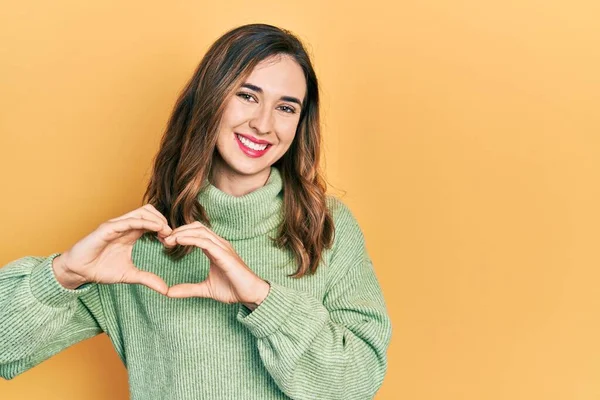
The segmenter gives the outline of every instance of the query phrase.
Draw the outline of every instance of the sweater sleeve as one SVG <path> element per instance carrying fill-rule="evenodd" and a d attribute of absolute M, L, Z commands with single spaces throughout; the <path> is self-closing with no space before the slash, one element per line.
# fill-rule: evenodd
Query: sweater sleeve
<path fill-rule="evenodd" d="M 0 377 L 10 379 L 32 368 L 53 355 L 74 344 L 103 332 L 99 322 L 102 313 L 97 284 L 85 284 L 74 290 L 66 289 L 57 281 L 52 268 L 52 260 L 61 254 L 55 253 L 47 257 L 27 256 L 11 262 L 0 269 Z"/>
<path fill-rule="evenodd" d="M 391 340 L 392 328 L 380 286 L 376 277 L 370 257 L 366 250 L 364 236 L 351 212 L 343 204 L 336 227 L 336 237 L 330 262 L 331 274 L 323 301 L 306 292 L 286 287 L 280 284 L 266 280 L 271 286 L 268 296 L 252 312 L 244 306 L 240 307 L 236 318 L 256 337 L 259 353 L 266 368 L 284 393 L 294 399 L 318 399 L 339 400 L 372 399 L 382 384 L 387 368 L 387 349 Z"/>

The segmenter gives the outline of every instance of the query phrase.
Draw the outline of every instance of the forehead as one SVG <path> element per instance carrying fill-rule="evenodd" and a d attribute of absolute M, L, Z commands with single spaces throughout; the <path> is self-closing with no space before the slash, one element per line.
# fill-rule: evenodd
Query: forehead
<path fill-rule="evenodd" d="M 277 97 L 284 96 L 292 96 L 303 100 L 306 90 L 306 82 L 303 71 L 299 64 L 291 57 L 284 55 L 279 55 L 259 62 L 249 75 L 245 82 L 253 84 L 262 88 L 266 96 L 272 95 Z"/>

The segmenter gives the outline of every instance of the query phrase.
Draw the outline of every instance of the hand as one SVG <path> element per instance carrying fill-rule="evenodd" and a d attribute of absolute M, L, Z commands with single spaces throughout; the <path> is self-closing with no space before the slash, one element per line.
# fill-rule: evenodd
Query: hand
<path fill-rule="evenodd" d="M 165 217 L 151 205 L 147 204 L 142 207 L 121 216 L 100 224 L 97 229 L 78 242 L 70 249 L 54 259 L 53 266 L 57 279 L 63 286 L 73 289 L 87 282 L 108 283 L 119 283 L 142 284 L 162 294 L 167 294 L 168 286 L 163 279 L 152 273 L 137 269 L 132 261 L 132 251 L 134 243 L 147 231 L 158 232 L 159 239 L 168 236 L 172 231 Z"/>
<path fill-rule="evenodd" d="M 254 273 L 239 256 L 229 242 L 217 235 L 199 221 L 176 228 L 164 241 L 166 247 L 178 245 L 192 245 L 200 248 L 210 261 L 208 277 L 200 283 L 187 283 L 170 286 L 166 296 L 175 298 L 188 297 L 202 297 L 209 298 L 226 303 L 242 303 L 252 310 L 266 298 L 270 289 L 270 285 Z"/>

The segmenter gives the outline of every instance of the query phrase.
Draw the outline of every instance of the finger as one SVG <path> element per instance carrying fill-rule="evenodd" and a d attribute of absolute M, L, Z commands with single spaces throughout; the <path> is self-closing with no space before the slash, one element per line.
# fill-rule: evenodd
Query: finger
<path fill-rule="evenodd" d="M 131 217 L 134 217 L 141 218 L 142 214 L 146 214 L 150 217 L 151 216 L 147 214 L 146 213 L 150 212 L 142 207 L 137 209 L 136 209 L 126 213 L 122 215 L 109 220 L 110 221 L 115 221 Z M 149 219 L 154 220 L 154 218 L 147 218 L 145 219 Z"/>
<path fill-rule="evenodd" d="M 164 280 L 155 274 L 145 271 L 137 270 L 137 269 L 126 277 L 123 282 L 131 284 L 140 284 L 145 286 L 161 294 L 166 295 L 169 289 L 168 285 L 164 281 Z"/>
<path fill-rule="evenodd" d="M 203 227 L 216 239 L 224 246 L 229 249 L 233 249 L 232 244 L 217 234 L 207 226 L 200 222 L 201 221 L 196 221 L 199 225 Z"/>
<path fill-rule="evenodd" d="M 161 223 L 154 221 L 130 217 L 125 219 L 103 223 L 101 229 L 105 231 L 108 237 L 107 240 L 113 240 L 117 233 L 119 235 L 135 229 L 142 229 L 148 231 L 165 232 L 165 226 Z"/>
<path fill-rule="evenodd" d="M 168 297 L 177 298 L 200 297 L 209 298 L 213 298 L 209 290 L 207 285 L 203 282 L 195 284 L 187 283 L 174 285 L 169 288 L 167 294 Z"/>
<path fill-rule="evenodd" d="M 134 216 L 138 216 L 143 219 L 153 220 L 159 222 L 167 228 L 163 231 L 159 231 L 159 235 L 168 236 L 172 231 L 165 217 L 160 214 L 155 208 L 150 205 L 147 205 L 137 210 L 137 213 L 134 212 Z M 155 212 L 151 211 L 154 210 Z"/>
<path fill-rule="evenodd" d="M 189 224 L 184 225 L 180 226 L 173 230 L 173 233 L 181 232 L 182 231 L 197 228 L 202 225 L 198 222 L 200 221 L 196 221 Z"/>
<path fill-rule="evenodd" d="M 232 249 L 229 243 L 217 235 L 205 226 L 200 224 L 194 226 L 195 222 L 194 224 L 186 225 L 186 229 L 180 229 L 181 227 L 178 228 L 172 232 L 167 239 L 172 237 L 176 237 L 181 235 L 190 236 L 197 236 L 204 237 L 209 239 L 219 246 L 225 250 Z M 172 239 L 166 243 L 174 243 Z"/>
<path fill-rule="evenodd" d="M 142 208 L 147 210 L 158 217 L 163 221 L 165 225 L 169 226 L 169 223 L 166 217 L 157 210 L 154 206 L 150 204 L 147 204 L 142 207 Z"/>
<path fill-rule="evenodd" d="M 168 236 L 173 230 L 168 226 L 168 222 L 165 217 L 161 218 L 152 212 L 148 209 L 143 207 L 132 211 L 119 217 L 109 220 L 111 222 L 117 221 L 129 218 L 135 218 L 144 219 L 157 222 L 157 223 L 164 224 L 167 228 L 163 233 L 161 230 L 160 234 L 164 236 Z"/>
<path fill-rule="evenodd" d="M 195 236 L 176 236 L 174 239 L 176 243 L 183 245 L 192 245 L 201 248 L 206 255 L 212 260 L 229 255 L 228 251 L 219 246 L 209 239 Z M 169 241 L 168 237 L 166 240 Z"/>
<path fill-rule="evenodd" d="M 172 230 L 172 231 L 168 236 L 163 239 L 167 241 L 163 242 L 167 247 L 173 247 L 175 246 L 175 242 L 173 238 L 177 233 L 187 230 L 192 229 L 196 226 L 198 226 L 194 223 L 190 223 L 192 224 L 188 224 L 180 226 Z M 168 240 L 167 240 L 169 237 L 172 239 Z"/>
<path fill-rule="evenodd" d="M 230 250 L 223 244 L 217 238 L 213 236 L 203 228 L 194 228 L 178 232 L 179 233 L 172 234 L 165 238 L 165 242 L 168 247 L 169 245 L 174 246 L 176 243 L 176 238 L 185 236 L 203 238 L 209 240 L 217 246 L 226 251 Z"/>

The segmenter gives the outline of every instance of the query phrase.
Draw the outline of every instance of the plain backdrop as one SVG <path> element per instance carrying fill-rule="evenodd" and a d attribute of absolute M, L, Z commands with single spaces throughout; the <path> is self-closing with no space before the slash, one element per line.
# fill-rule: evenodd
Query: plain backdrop
<path fill-rule="evenodd" d="M 156 150 L 176 98 L 210 44 L 229 29 L 245 23 L 266 22 L 292 30 L 304 40 L 313 57 L 322 89 L 326 171 L 333 193 L 343 197 L 361 224 L 394 323 L 388 373 L 377 400 L 464 400 L 591 400 L 600 398 L 599 246 L 600 160 L 600 2 L 552 0 L 288 1 L 53 1 L 4 1 L 0 18 L 0 266 L 25 255 L 44 256 L 67 249 L 104 221 L 139 207 Z M 5 399 L 128 399 L 127 374 L 105 334 L 75 345 L 11 381 L 0 381 L 0 398 Z"/>

